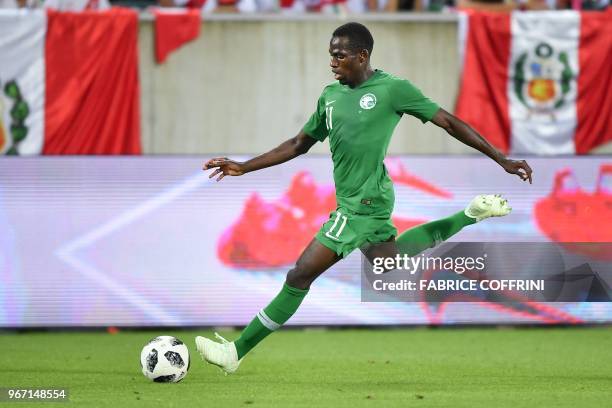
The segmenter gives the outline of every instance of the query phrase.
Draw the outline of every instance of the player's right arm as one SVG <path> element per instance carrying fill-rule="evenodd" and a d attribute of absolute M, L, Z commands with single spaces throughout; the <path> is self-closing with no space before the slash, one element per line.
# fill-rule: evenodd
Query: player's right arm
<path fill-rule="evenodd" d="M 203 169 L 206 170 L 215 168 L 214 172 L 210 174 L 209 179 L 218 175 L 217 182 L 227 175 L 232 176 L 239 176 L 243 174 L 283 163 L 307 152 L 318 141 L 301 130 L 295 137 L 284 142 L 277 147 L 263 154 L 244 162 L 237 162 L 225 157 L 219 157 L 211 159 L 205 163 Z"/>
<path fill-rule="evenodd" d="M 325 88 L 318 100 L 316 109 L 302 129 L 296 136 L 284 142 L 274 149 L 270 151 L 245 162 L 238 162 L 230 160 L 226 157 L 214 158 L 205 163 L 203 170 L 215 169 L 208 178 L 212 178 L 218 175 L 217 182 L 227 175 L 234 176 L 239 176 L 243 174 L 283 163 L 307 152 L 318 141 L 322 142 L 327 138 L 328 134 L 326 115 L 325 94 Z"/>

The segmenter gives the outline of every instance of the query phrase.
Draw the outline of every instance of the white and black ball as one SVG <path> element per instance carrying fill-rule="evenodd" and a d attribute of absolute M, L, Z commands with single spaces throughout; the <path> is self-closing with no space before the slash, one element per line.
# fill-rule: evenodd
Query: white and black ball
<path fill-rule="evenodd" d="M 187 346 L 180 340 L 172 336 L 158 336 L 150 341 L 143 347 L 140 360 L 144 376 L 155 382 L 166 382 L 175 383 L 181 381 L 186 375 L 190 366 L 190 359 Z"/>

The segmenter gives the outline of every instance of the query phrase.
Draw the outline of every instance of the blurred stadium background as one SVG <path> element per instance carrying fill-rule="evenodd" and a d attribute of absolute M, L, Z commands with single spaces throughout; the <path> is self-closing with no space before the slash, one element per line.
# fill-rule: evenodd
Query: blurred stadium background
<path fill-rule="evenodd" d="M 453 239 L 463 242 L 612 242 L 612 15 L 605 1 L 454 2 L 450 1 L 328 2 L 256 1 L 182 2 L 0 1 L 0 166 L 0 344 L 13 350 L 0 366 L 14 366 L 16 357 L 33 359 L 22 371 L 5 371 L 6 386 L 43 386 L 51 367 L 37 365 L 37 349 L 51 343 L 61 351 L 72 342 L 88 342 L 109 352 L 122 344 L 81 334 L 56 334 L 55 329 L 154 329 L 192 337 L 178 328 L 242 327 L 276 294 L 294 260 L 333 207 L 333 183 L 327 143 L 319 144 L 306 156 L 280 166 L 215 184 L 199 169 L 206 160 L 219 154 L 243 159 L 267 151 L 297 132 L 315 108 L 319 93 L 330 80 L 327 46 L 332 30 L 347 20 L 365 22 L 375 38 L 372 66 L 411 80 L 436 102 L 470 122 L 501 150 L 529 159 L 536 178 L 532 186 L 519 182 L 436 128 L 406 117 L 392 138 L 387 165 L 396 185 L 395 225 L 406 228 L 457 211 L 477 193 L 502 192 L 515 210 L 512 216 L 470 228 Z M 359 254 L 353 254 L 316 281 L 302 307 L 287 324 L 302 327 L 365 327 L 367 331 L 347 332 L 347 337 L 378 336 L 386 327 L 478 325 L 608 325 L 612 320 L 612 302 L 543 303 L 527 309 L 483 303 L 361 303 Z M 585 329 L 572 335 L 599 351 L 610 338 L 610 330 Z M 596 357 L 581 354 L 574 363 L 587 359 L 595 377 L 586 389 L 601 387 L 611 374 Z M 124 339 L 130 354 L 153 333 L 134 332 Z M 498 331 L 481 336 L 512 348 L 513 337 Z M 468 342 L 476 335 L 461 331 L 440 336 L 450 342 Z M 546 341 L 547 332 L 525 333 L 526 345 Z M 298 341 L 291 333 L 270 342 L 280 349 Z M 98 394 L 77 393 L 77 400 L 93 407 Z M 117 376 L 131 376 L 132 364 L 123 362 Z M 319 403 L 340 405 L 351 400 L 337 396 Z M 53 330 L 45 338 L 30 335 L 30 329 Z M 318 332 L 304 332 L 315 343 L 325 341 Z M 539 397 L 514 395 L 527 406 Z M 472 400 L 487 406 L 496 402 L 488 396 Z M 522 55 L 516 44 L 524 44 L 525 65 L 516 65 Z M 436 332 L 425 341 L 417 332 L 423 347 L 436 340 Z M 475 396 L 460 394 L 456 407 Z M 555 342 L 544 365 L 555 360 Z M 584 390 L 585 407 L 596 400 Z M 162 404 L 164 392 L 151 390 Z M 582 371 L 555 365 L 578 376 Z M 569 353 L 570 346 L 559 345 L 558 352 Z M 269 395 L 264 404 L 281 404 Z M 239 403 L 252 403 L 248 392 Z M 308 362 L 306 345 L 299 355 Z M 396 343 L 411 340 L 410 331 Z M 76 377 L 68 375 L 66 385 L 74 384 Z M 551 330 L 550 339 L 564 338 Z M 546 399 L 541 404 L 564 404 Z M 453 404 L 451 397 L 437 403 Z"/>

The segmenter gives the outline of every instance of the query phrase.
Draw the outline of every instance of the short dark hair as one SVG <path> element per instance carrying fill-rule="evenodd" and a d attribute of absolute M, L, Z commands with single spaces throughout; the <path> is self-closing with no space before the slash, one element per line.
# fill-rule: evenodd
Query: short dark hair
<path fill-rule="evenodd" d="M 368 53 L 371 55 L 374 43 L 373 37 L 367 27 L 362 24 L 355 22 L 349 22 L 335 29 L 333 33 L 332 37 L 347 37 L 349 41 L 349 46 L 353 51 L 358 52 L 364 49 L 368 50 Z"/>

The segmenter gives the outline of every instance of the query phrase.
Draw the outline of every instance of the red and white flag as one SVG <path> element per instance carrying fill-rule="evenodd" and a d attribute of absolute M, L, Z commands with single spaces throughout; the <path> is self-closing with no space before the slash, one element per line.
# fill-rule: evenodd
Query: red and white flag
<path fill-rule="evenodd" d="M 113 9 L 105 12 L 89 11 L 78 13 L 66 13 L 38 10 L 0 10 L 0 154 L 21 155 L 48 154 L 141 154 L 137 45 L 138 19 L 135 12 L 123 9 Z"/>
<path fill-rule="evenodd" d="M 549 155 L 564 154 L 583 154 L 612 139 L 612 11 L 604 12 L 554 11 L 548 12 L 514 12 L 510 14 L 487 13 L 468 11 L 460 19 L 460 47 L 463 57 L 462 79 L 456 110 L 456 115 L 469 123 L 493 144 L 505 152 Z"/>

